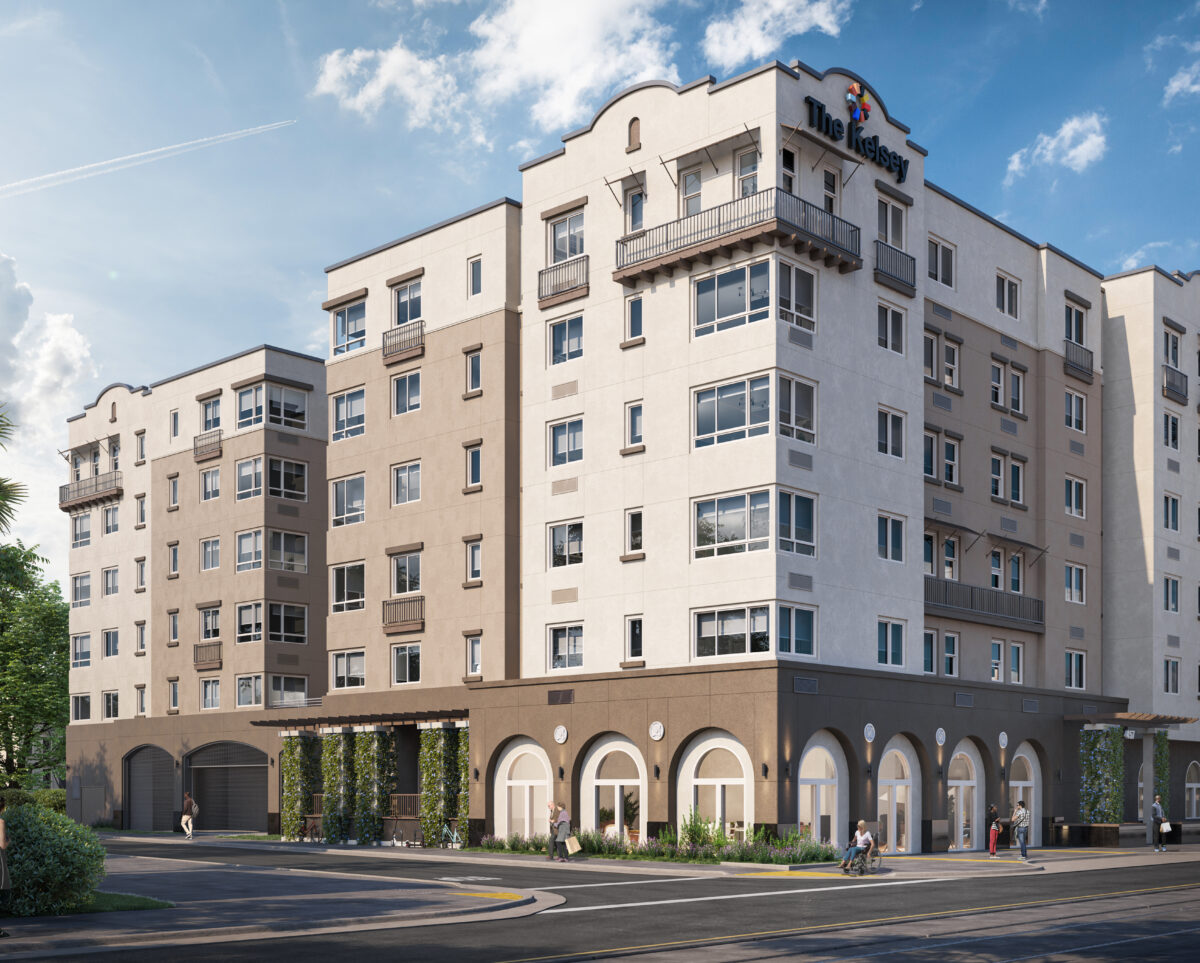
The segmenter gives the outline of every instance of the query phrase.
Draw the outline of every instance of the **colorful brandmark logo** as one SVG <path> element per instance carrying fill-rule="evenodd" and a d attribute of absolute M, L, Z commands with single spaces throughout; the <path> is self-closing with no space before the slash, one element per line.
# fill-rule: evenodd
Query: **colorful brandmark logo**
<path fill-rule="evenodd" d="M 868 119 L 872 106 L 869 100 L 868 92 L 862 84 L 855 82 L 848 87 L 846 95 L 846 102 L 853 121 L 861 123 Z"/>

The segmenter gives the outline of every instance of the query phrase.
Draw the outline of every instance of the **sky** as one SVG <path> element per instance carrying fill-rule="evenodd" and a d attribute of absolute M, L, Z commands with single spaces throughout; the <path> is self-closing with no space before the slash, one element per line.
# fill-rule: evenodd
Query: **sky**
<path fill-rule="evenodd" d="M 10 537 L 41 546 L 51 577 L 66 580 L 69 528 L 55 501 L 65 479 L 66 420 L 110 383 L 146 384 L 260 343 L 324 354 L 324 266 L 504 195 L 520 199 L 519 163 L 549 151 L 622 87 L 651 78 L 686 83 L 711 74 L 720 81 L 771 60 L 850 69 L 862 75 L 928 154 L 926 177 L 1039 242 L 1047 240 L 1105 274 L 1154 262 L 1171 271 L 1200 268 L 1200 199 L 1193 176 L 1200 150 L 1200 1 L 1102 3 L 1073 0 L 629 0 L 211 0 L 192 3 L 0 0 L 0 396 L 19 423 L 18 436 L 0 456 L 0 473 L 31 488 Z"/>

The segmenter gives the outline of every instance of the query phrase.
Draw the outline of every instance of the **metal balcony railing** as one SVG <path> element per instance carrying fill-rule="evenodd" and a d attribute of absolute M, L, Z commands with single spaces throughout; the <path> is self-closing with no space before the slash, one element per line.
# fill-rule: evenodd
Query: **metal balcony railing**
<path fill-rule="evenodd" d="M 201 459 L 219 456 L 222 450 L 222 429 L 217 428 L 195 435 L 193 442 L 194 459 Z"/>
<path fill-rule="evenodd" d="M 1064 373 L 1077 375 L 1090 383 L 1094 372 L 1093 365 L 1093 352 L 1082 345 L 1068 339 L 1064 339 Z"/>
<path fill-rule="evenodd" d="M 195 643 L 194 648 L 194 668 L 221 667 L 221 642 L 213 642 Z"/>
<path fill-rule="evenodd" d="M 304 708 L 321 707 L 323 697 L 292 698 L 270 695 L 268 708 Z"/>
<path fill-rule="evenodd" d="M 122 472 L 113 471 L 60 486 L 59 507 L 64 510 L 89 501 L 118 496 L 122 493 Z"/>
<path fill-rule="evenodd" d="M 413 819 L 420 818 L 420 794 L 389 794 L 389 800 L 388 817 L 398 819 Z"/>
<path fill-rule="evenodd" d="M 798 233 L 856 259 L 860 258 L 860 231 L 857 226 L 781 189 L 771 188 L 647 230 L 640 234 L 616 241 L 616 265 L 618 270 L 681 250 L 719 240 L 723 237 L 774 220 L 784 222 Z"/>
<path fill-rule="evenodd" d="M 915 258 L 877 238 L 875 242 L 876 254 L 876 270 L 880 273 L 911 288 L 915 288 L 916 278 Z"/>
<path fill-rule="evenodd" d="M 398 354 L 423 347 L 424 343 L 425 323 L 422 319 L 384 331 L 382 338 L 382 353 L 384 360 L 391 358 Z"/>
<path fill-rule="evenodd" d="M 1164 396 L 1186 405 L 1188 401 L 1188 376 L 1183 372 L 1167 364 L 1163 364 L 1163 392 Z"/>
<path fill-rule="evenodd" d="M 985 621 L 992 618 L 1039 627 L 1044 626 L 1044 603 L 1042 599 L 934 577 L 926 576 L 924 593 L 926 606 L 941 609 L 950 614 L 962 613 L 976 616 Z"/>
<path fill-rule="evenodd" d="M 425 597 L 421 595 L 382 600 L 382 622 L 384 627 L 391 627 L 424 622 Z"/>
<path fill-rule="evenodd" d="M 587 286 L 589 282 L 589 255 L 584 255 L 555 264 L 540 271 L 538 275 L 538 300 L 548 298 Z"/>

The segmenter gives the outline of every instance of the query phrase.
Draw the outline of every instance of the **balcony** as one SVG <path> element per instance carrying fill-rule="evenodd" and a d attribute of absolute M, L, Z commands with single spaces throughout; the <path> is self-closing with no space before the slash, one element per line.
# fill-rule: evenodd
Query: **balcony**
<path fill-rule="evenodd" d="M 419 320 L 383 331 L 382 340 L 382 357 L 386 366 L 424 355 L 424 343 L 425 321 Z"/>
<path fill-rule="evenodd" d="M 193 445 L 194 461 L 199 462 L 221 457 L 222 451 L 222 429 L 216 428 L 194 436 Z"/>
<path fill-rule="evenodd" d="M 424 613 L 425 601 L 424 596 L 407 596 L 402 598 L 385 599 L 382 604 L 382 623 L 385 634 L 393 634 L 422 631 L 424 627 Z"/>
<path fill-rule="evenodd" d="M 875 281 L 910 297 L 915 297 L 916 271 L 915 258 L 881 240 L 875 240 L 876 256 Z"/>
<path fill-rule="evenodd" d="M 65 511 L 93 503 L 120 497 L 123 491 L 122 484 L 122 472 L 114 471 L 60 486 L 59 503 L 60 510 Z"/>
<path fill-rule="evenodd" d="M 1092 351 L 1073 341 L 1066 339 L 1064 343 L 1064 361 L 1063 365 L 1064 373 L 1072 376 L 1089 384 L 1093 382 L 1093 355 Z"/>
<path fill-rule="evenodd" d="M 538 289 L 539 307 L 544 308 L 586 296 L 589 292 L 589 255 L 585 255 L 558 263 L 539 271 L 538 278 Z"/>
<path fill-rule="evenodd" d="M 1044 632 L 1044 603 L 1041 599 L 934 577 L 925 576 L 925 613 L 944 616 L 987 625 L 1016 628 L 1039 633 Z"/>
<path fill-rule="evenodd" d="M 287 697 L 277 698 L 272 695 L 269 699 L 268 708 L 277 709 L 309 708 L 320 707 L 322 704 L 322 697 L 292 698 Z"/>
<path fill-rule="evenodd" d="M 1163 364 L 1163 393 L 1165 397 L 1184 405 L 1188 404 L 1188 378 L 1185 373 L 1167 364 Z"/>
<path fill-rule="evenodd" d="M 194 668 L 198 671 L 222 668 L 221 643 L 217 642 L 210 642 L 198 643 L 194 645 L 194 656 L 193 660 Z"/>
<path fill-rule="evenodd" d="M 812 261 L 823 260 L 826 266 L 837 266 L 841 273 L 862 269 L 859 227 L 778 188 L 771 188 L 616 241 L 616 268 L 613 278 L 631 287 L 639 277 L 650 281 L 659 271 L 671 276 L 677 267 L 689 270 L 693 261 L 708 263 L 713 255 L 729 256 L 736 246 L 750 251 L 756 243 L 771 243 L 777 238 L 800 254 L 807 251 Z"/>

